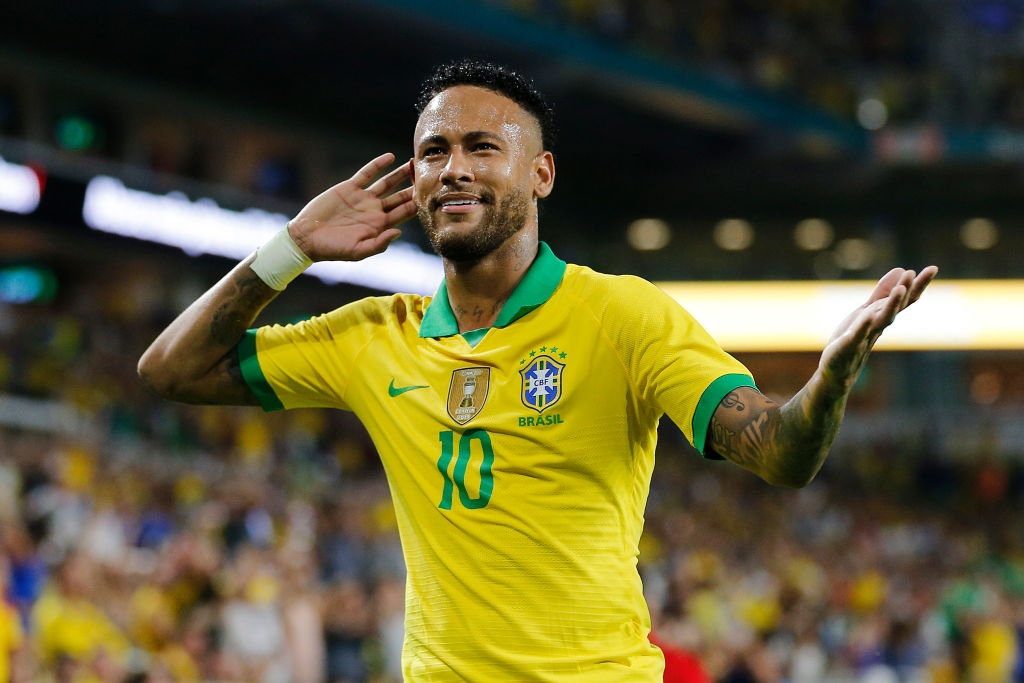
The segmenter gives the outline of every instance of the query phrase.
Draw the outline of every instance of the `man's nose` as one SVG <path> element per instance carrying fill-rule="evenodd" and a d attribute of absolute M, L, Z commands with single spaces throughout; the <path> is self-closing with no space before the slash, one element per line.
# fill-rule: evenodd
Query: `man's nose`
<path fill-rule="evenodd" d="M 458 148 L 451 149 L 451 151 L 447 162 L 442 171 L 440 179 L 442 183 L 448 185 L 463 182 L 471 182 L 475 179 L 470 162 L 466 155 Z"/>

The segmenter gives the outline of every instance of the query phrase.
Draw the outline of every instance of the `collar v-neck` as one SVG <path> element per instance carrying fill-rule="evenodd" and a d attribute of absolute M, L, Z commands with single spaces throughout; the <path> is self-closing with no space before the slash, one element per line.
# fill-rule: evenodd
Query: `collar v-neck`
<path fill-rule="evenodd" d="M 557 257 L 543 240 L 538 246 L 537 256 L 526 273 L 500 311 L 493 327 L 505 327 L 538 307 L 548 300 L 560 283 L 566 268 L 566 263 Z M 445 337 L 459 334 L 458 323 L 448 297 L 446 281 L 442 280 L 437 292 L 425 311 L 419 332 L 420 337 Z M 471 346 L 475 346 L 491 328 L 487 327 L 462 333 Z"/>

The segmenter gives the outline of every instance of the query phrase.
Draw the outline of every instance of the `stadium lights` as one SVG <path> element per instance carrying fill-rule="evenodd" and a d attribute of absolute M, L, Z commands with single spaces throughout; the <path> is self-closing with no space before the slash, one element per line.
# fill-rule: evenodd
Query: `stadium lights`
<path fill-rule="evenodd" d="M 682 305 L 729 351 L 820 351 L 841 319 L 865 301 L 876 283 L 867 281 L 799 282 L 662 282 L 657 284 Z M 1024 280 L 940 280 L 930 285 L 922 299 L 902 313 L 880 339 L 876 348 L 891 350 L 969 350 L 1024 349 Z"/>
<path fill-rule="evenodd" d="M 58 145 L 64 149 L 75 151 L 82 151 L 90 149 L 99 142 L 102 136 L 102 131 L 93 120 L 81 115 L 68 115 L 59 119 L 55 126 L 54 135 Z"/>
<path fill-rule="evenodd" d="M 24 265 L 0 268 L 0 301 L 19 304 L 30 303 L 48 303 L 54 298 L 58 286 L 57 279 L 52 270 L 43 266 Z"/>
<path fill-rule="evenodd" d="M 884 102 L 876 98 L 867 98 L 858 103 L 856 114 L 858 122 L 866 129 L 872 131 L 876 131 L 885 126 L 888 121 L 888 110 Z"/>
<path fill-rule="evenodd" d="M 998 242 L 999 232 L 994 222 L 986 218 L 973 218 L 966 221 L 962 226 L 960 232 L 961 241 L 968 249 L 977 250 L 986 250 L 992 248 Z"/>
<path fill-rule="evenodd" d="M 836 263 L 845 270 L 863 270 L 871 265 L 875 257 L 875 247 L 868 240 L 861 238 L 846 238 L 837 243 L 835 250 Z"/>
<path fill-rule="evenodd" d="M 717 246 L 724 250 L 731 251 L 741 251 L 746 249 L 754 242 L 754 230 L 749 221 L 739 218 L 730 218 L 719 221 L 715 226 L 713 232 L 713 238 Z"/>
<path fill-rule="evenodd" d="M 23 214 L 32 213 L 39 205 L 41 194 L 40 180 L 35 171 L 27 166 L 6 162 L 0 156 L 0 210 Z"/>
<path fill-rule="evenodd" d="M 86 186 L 82 215 L 86 225 L 96 230 L 173 246 L 192 256 L 208 254 L 235 259 L 245 258 L 282 228 L 289 221 L 287 216 L 254 208 L 237 211 L 222 208 L 211 198 L 190 199 L 180 191 L 163 195 L 127 188 L 121 180 L 107 176 L 96 176 Z M 324 262 L 315 264 L 305 271 L 329 284 L 345 282 L 387 291 L 433 294 L 443 274 L 440 258 L 422 251 L 410 243 L 396 242 L 385 252 L 356 263 Z"/>
<path fill-rule="evenodd" d="M 800 249 L 808 251 L 820 251 L 830 246 L 834 238 L 834 231 L 830 223 L 823 219 L 817 218 L 807 218 L 798 223 L 794 231 L 794 241 Z"/>
<path fill-rule="evenodd" d="M 655 218 L 641 218 L 630 223 L 627 229 L 627 241 L 633 249 L 643 251 L 661 250 L 671 241 L 672 234 L 670 226 L 664 220 Z"/>

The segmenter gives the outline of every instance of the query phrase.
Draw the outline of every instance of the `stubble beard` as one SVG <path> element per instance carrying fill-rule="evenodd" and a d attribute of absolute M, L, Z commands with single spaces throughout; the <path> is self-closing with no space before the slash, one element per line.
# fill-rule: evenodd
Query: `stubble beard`
<path fill-rule="evenodd" d="M 499 205 L 485 204 L 479 224 L 470 231 L 439 230 L 434 219 L 436 214 L 427 207 L 419 207 L 417 214 L 434 251 L 447 260 L 458 262 L 466 262 L 477 261 L 494 252 L 510 238 L 525 227 L 528 217 L 529 200 L 521 190 L 515 189 L 503 198 Z"/>

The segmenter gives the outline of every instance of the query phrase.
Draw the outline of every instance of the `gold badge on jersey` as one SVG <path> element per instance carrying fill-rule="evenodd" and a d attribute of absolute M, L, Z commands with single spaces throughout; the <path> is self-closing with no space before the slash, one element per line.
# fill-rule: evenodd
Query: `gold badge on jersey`
<path fill-rule="evenodd" d="M 478 415 L 483 408 L 489 393 L 490 368 L 472 367 L 459 369 L 453 372 L 447 402 L 447 410 L 452 419 L 460 425 L 464 425 Z"/>

